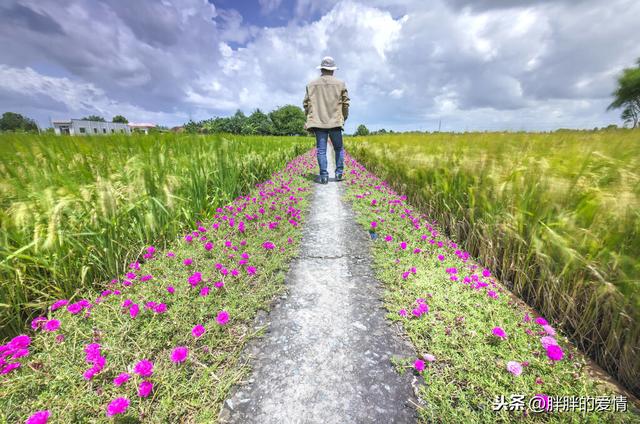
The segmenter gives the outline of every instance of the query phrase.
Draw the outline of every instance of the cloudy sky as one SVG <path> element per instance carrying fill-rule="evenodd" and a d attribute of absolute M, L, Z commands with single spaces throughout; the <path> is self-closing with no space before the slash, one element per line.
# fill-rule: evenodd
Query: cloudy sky
<path fill-rule="evenodd" d="M 435 130 L 442 121 L 442 130 L 546 130 L 562 127 L 590 128 L 619 122 L 619 112 L 605 112 L 618 75 L 622 68 L 632 66 L 640 55 L 638 21 L 640 2 L 636 0 L 251 0 L 1 0 L 0 5 L 0 112 L 13 111 L 35 118 L 41 126 L 49 126 L 49 119 L 78 118 L 88 114 L 124 115 L 131 121 L 150 121 L 173 127 L 188 121 L 232 114 L 239 108 L 247 114 L 259 107 L 265 111 L 287 103 L 301 106 L 306 83 L 317 75 L 316 67 L 323 56 L 332 55 L 340 68 L 335 75 L 346 81 L 352 101 L 351 114 L 345 129 L 351 133 L 360 122 L 371 128 Z"/>

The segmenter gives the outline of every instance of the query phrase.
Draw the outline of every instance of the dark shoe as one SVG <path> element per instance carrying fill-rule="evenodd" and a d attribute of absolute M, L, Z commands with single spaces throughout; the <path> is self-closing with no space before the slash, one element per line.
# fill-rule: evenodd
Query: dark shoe
<path fill-rule="evenodd" d="M 327 184 L 329 180 L 328 176 L 324 176 L 320 178 L 320 183 L 323 184 Z"/>
<path fill-rule="evenodd" d="M 335 178 L 335 182 L 336 181 L 338 182 L 343 180 L 343 175 L 341 174 L 336 174 Z"/>

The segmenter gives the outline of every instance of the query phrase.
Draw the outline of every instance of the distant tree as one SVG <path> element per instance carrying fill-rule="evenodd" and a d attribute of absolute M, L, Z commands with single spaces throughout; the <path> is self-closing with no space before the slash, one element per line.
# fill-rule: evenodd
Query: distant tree
<path fill-rule="evenodd" d="M 103 117 L 96 115 L 90 115 L 81 119 L 83 120 L 92 121 L 105 122 L 105 120 Z"/>
<path fill-rule="evenodd" d="M 128 124 L 129 122 L 124 116 L 120 115 L 117 115 L 112 118 L 112 122 L 117 123 L 119 123 Z"/>
<path fill-rule="evenodd" d="M 618 79 L 618 88 L 613 92 L 614 100 L 609 106 L 608 110 L 620 108 L 624 108 L 621 116 L 625 124 L 630 124 L 634 128 L 638 127 L 640 120 L 640 59 L 638 59 L 636 68 L 625 68 Z"/>
<path fill-rule="evenodd" d="M 305 135 L 307 134 L 304 128 L 304 125 L 306 121 L 306 117 L 304 112 L 300 107 L 292 105 L 286 105 L 275 110 L 269 113 L 269 117 L 273 123 L 275 135 Z"/>
<path fill-rule="evenodd" d="M 356 132 L 353 134 L 356 136 L 365 136 L 370 134 L 370 132 L 364 124 L 360 124 L 357 128 Z"/>
<path fill-rule="evenodd" d="M 263 113 L 260 109 L 256 109 L 248 118 L 248 123 L 247 123 L 251 130 L 250 134 L 268 135 L 272 135 L 274 132 L 274 127 L 273 123 L 267 114 Z"/>
<path fill-rule="evenodd" d="M 34 120 L 17 113 L 11 112 L 5 112 L 0 119 L 0 131 L 33 131 L 38 132 L 38 127 Z"/>
<path fill-rule="evenodd" d="M 201 126 L 192 120 L 191 120 L 183 126 L 185 132 L 189 133 L 194 134 L 198 133 Z"/>

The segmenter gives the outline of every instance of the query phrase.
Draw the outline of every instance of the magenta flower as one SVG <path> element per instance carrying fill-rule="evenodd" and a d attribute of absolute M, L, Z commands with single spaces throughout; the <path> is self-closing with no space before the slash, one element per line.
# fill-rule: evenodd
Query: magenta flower
<path fill-rule="evenodd" d="M 403 241 L 403 242 L 400 243 L 400 247 L 402 250 L 406 250 L 407 246 L 407 243 Z"/>
<path fill-rule="evenodd" d="M 509 361 L 506 366 L 507 370 L 515 376 L 519 376 L 522 372 L 522 368 L 521 364 L 515 361 Z"/>
<path fill-rule="evenodd" d="M 204 247 L 205 249 L 205 250 L 209 251 L 212 250 L 213 246 L 213 243 L 209 242 L 207 242 Z"/>
<path fill-rule="evenodd" d="M 34 330 L 36 330 L 42 326 L 47 320 L 47 318 L 43 316 L 39 316 L 39 317 L 34 318 L 31 323 L 31 328 Z"/>
<path fill-rule="evenodd" d="M 371 221 L 370 226 L 371 224 L 371 228 L 376 228 L 377 226 L 377 222 L 375 221 Z"/>
<path fill-rule="evenodd" d="M 420 372 L 424 371 L 425 367 L 425 362 L 422 360 L 419 359 L 414 362 L 414 368 L 419 372 Z"/>
<path fill-rule="evenodd" d="M 191 275 L 188 279 L 189 284 L 195 287 L 197 285 L 202 281 L 202 274 L 199 272 L 195 272 L 195 273 Z"/>
<path fill-rule="evenodd" d="M 189 352 L 187 347 L 183 346 L 179 346 L 179 347 L 174 348 L 171 354 L 171 360 L 175 363 L 180 363 L 185 361 L 187 357 Z"/>
<path fill-rule="evenodd" d="M 199 324 L 195 326 L 194 326 L 192 330 L 192 335 L 197 338 L 201 337 L 206 331 L 205 327 Z"/>
<path fill-rule="evenodd" d="M 139 305 L 134 303 L 135 304 L 131 304 L 129 310 L 129 314 L 131 318 L 135 318 L 139 313 Z"/>
<path fill-rule="evenodd" d="M 30 344 L 32 339 L 28 336 L 23 334 L 15 337 L 9 342 L 10 347 L 18 349 L 21 348 L 27 348 Z"/>
<path fill-rule="evenodd" d="M 145 398 L 149 396 L 153 389 L 153 383 L 149 381 L 145 381 L 141 382 L 138 388 L 138 396 L 144 398 Z"/>
<path fill-rule="evenodd" d="M 542 326 L 548 325 L 548 324 L 547 320 L 542 317 L 539 317 L 535 319 L 535 321 L 536 323 Z"/>
<path fill-rule="evenodd" d="M 167 307 L 166 304 L 162 303 L 155 305 L 155 307 L 153 309 L 155 313 L 161 314 L 166 312 L 167 311 Z"/>
<path fill-rule="evenodd" d="M 546 347 L 546 352 L 549 359 L 553 361 L 559 361 L 563 359 L 564 355 L 562 348 L 556 345 L 551 344 Z"/>
<path fill-rule="evenodd" d="M 504 330 L 500 327 L 494 327 L 492 331 L 492 334 L 500 338 L 501 339 L 506 339 L 507 336 Z"/>
<path fill-rule="evenodd" d="M 208 295 L 210 291 L 210 287 L 206 286 L 200 290 L 200 291 L 199 295 L 204 297 Z"/>
<path fill-rule="evenodd" d="M 256 268 L 252 266 L 247 266 L 246 271 L 248 275 L 252 275 L 256 274 Z"/>
<path fill-rule="evenodd" d="M 183 263 L 186 267 L 187 266 L 191 265 L 193 261 L 191 258 L 188 258 L 183 261 Z"/>
<path fill-rule="evenodd" d="M 58 330 L 60 327 L 60 321 L 56 319 L 52 319 L 52 320 L 47 321 L 44 326 L 44 330 L 49 332 L 53 332 Z"/>
<path fill-rule="evenodd" d="M 54 311 L 58 309 L 63 306 L 67 305 L 69 302 L 69 301 L 65 299 L 62 299 L 55 302 L 50 306 L 50 310 L 53 311 Z"/>
<path fill-rule="evenodd" d="M 77 314 L 84 308 L 78 303 L 75 303 L 67 305 L 67 310 L 72 314 Z"/>
<path fill-rule="evenodd" d="M 130 378 L 131 377 L 130 374 L 126 373 L 122 373 L 113 379 L 113 384 L 118 387 L 127 382 Z"/>
<path fill-rule="evenodd" d="M 491 274 L 490 270 L 485 268 L 486 269 L 483 269 L 482 273 L 483 277 L 487 278 L 491 276 Z"/>
<path fill-rule="evenodd" d="M 221 310 L 217 315 L 216 320 L 219 325 L 224 325 L 228 323 L 229 319 L 229 313 L 225 310 Z"/>
<path fill-rule="evenodd" d="M 91 343 L 86 346 L 84 350 L 85 352 L 85 359 L 87 363 L 93 363 L 97 361 L 101 356 L 101 348 L 100 344 L 96 343 Z"/>
<path fill-rule="evenodd" d="M 537 400 L 536 401 L 536 410 L 539 411 L 543 410 L 546 411 L 550 411 L 552 406 L 549 398 L 550 397 L 545 394 L 537 394 L 532 398 Z"/>
<path fill-rule="evenodd" d="M 407 316 L 407 311 L 405 309 L 401 309 L 398 313 L 400 316 L 405 317 Z"/>
<path fill-rule="evenodd" d="M 144 359 L 140 361 L 134 366 L 134 372 L 140 376 L 143 377 L 148 377 L 152 375 L 154 366 L 153 362 L 152 362 L 148 360 Z"/>
<path fill-rule="evenodd" d="M 46 424 L 50 415 L 50 411 L 48 410 L 42 410 L 36 412 L 29 417 L 25 422 L 25 424 Z"/>
<path fill-rule="evenodd" d="M 166 289 L 168 293 L 172 294 L 175 293 L 175 288 L 172 286 L 168 286 Z"/>
<path fill-rule="evenodd" d="M 125 413 L 128 408 L 130 403 L 128 399 L 123 397 L 121 397 L 113 400 L 107 407 L 107 416 L 110 417 L 116 415 Z"/>
<path fill-rule="evenodd" d="M 275 246 L 272 242 L 268 241 L 264 243 L 263 244 L 263 248 L 267 250 L 271 250 L 275 248 Z"/>

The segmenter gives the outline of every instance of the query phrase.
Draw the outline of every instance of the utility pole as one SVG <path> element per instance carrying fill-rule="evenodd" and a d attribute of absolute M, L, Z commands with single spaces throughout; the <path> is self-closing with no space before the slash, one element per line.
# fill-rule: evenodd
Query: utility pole
<path fill-rule="evenodd" d="M 440 132 L 441 128 L 441 120 L 440 118 L 438 128 L 438 132 Z"/>

